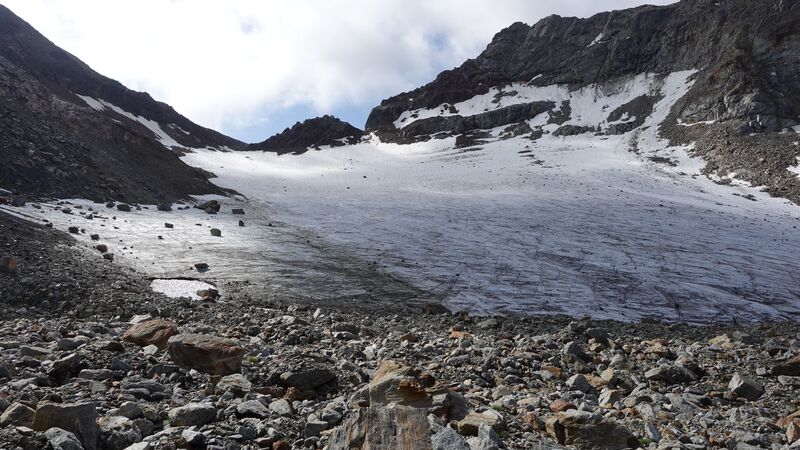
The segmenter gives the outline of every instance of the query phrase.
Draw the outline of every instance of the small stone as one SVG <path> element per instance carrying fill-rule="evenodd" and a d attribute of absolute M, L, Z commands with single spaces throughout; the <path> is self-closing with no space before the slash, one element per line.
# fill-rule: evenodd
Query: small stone
<path fill-rule="evenodd" d="M 122 203 L 120 205 L 119 203 L 116 207 L 118 211 L 126 212 L 130 212 L 131 210 L 131 209 L 130 205 Z"/>
<path fill-rule="evenodd" d="M 592 392 L 594 389 L 589 383 L 585 376 L 581 374 L 577 374 L 567 379 L 566 383 L 570 390 L 576 391 L 580 391 L 586 393 Z"/>
<path fill-rule="evenodd" d="M 70 226 L 68 229 L 69 233 L 74 234 L 78 234 L 79 232 L 79 228 L 76 226 Z"/>
<path fill-rule="evenodd" d="M 100 238 L 99 234 L 91 234 L 90 237 L 91 240 L 96 241 L 100 239 Z"/>
<path fill-rule="evenodd" d="M 103 255 L 103 259 L 110 261 L 113 261 L 114 257 L 114 254 L 112 253 L 104 253 Z"/>
<path fill-rule="evenodd" d="M 578 409 L 575 405 L 563 399 L 558 399 L 549 404 L 549 409 L 554 412 L 565 412 L 563 411 Z"/>
<path fill-rule="evenodd" d="M 245 226 L 245 222 L 243 220 L 239 220 L 238 222 L 238 226 L 240 227 L 244 227 Z"/>
<path fill-rule="evenodd" d="M 245 213 L 243 209 L 239 208 L 233 208 L 232 210 L 232 214 L 237 215 L 244 215 Z"/>
<path fill-rule="evenodd" d="M 99 244 L 94 247 L 99 251 L 99 252 L 104 253 L 108 251 L 108 248 L 106 244 Z"/>
<path fill-rule="evenodd" d="M 308 421 L 305 426 L 304 433 L 305 437 L 316 437 L 320 435 L 320 433 L 328 428 L 328 423 L 324 421 L 314 420 L 316 421 Z"/>
<path fill-rule="evenodd" d="M 160 211 L 167 212 L 172 211 L 172 204 L 170 203 L 161 203 L 157 204 L 157 210 Z"/>
<path fill-rule="evenodd" d="M 319 368 L 317 369 L 311 369 L 293 372 L 288 372 L 281 374 L 280 378 L 282 383 L 287 386 L 294 387 L 302 391 L 310 391 L 315 389 L 336 379 L 336 375 L 328 369 Z"/>
<path fill-rule="evenodd" d="M 175 227 L 174 226 L 172 223 L 166 223 L 164 224 L 165 228 L 171 229 Z"/>
<path fill-rule="evenodd" d="M 490 414 L 489 411 L 482 413 L 471 412 L 463 419 L 457 423 L 458 430 L 461 435 L 468 436 L 477 436 L 481 425 L 492 427 L 498 426 L 499 422 L 499 418 L 494 414 Z"/>
<path fill-rule="evenodd" d="M 221 237 L 221 230 L 216 228 L 211 228 L 210 231 L 211 235 L 217 237 Z"/>
<path fill-rule="evenodd" d="M 230 392 L 236 396 L 242 396 L 252 391 L 252 384 L 243 374 L 233 374 L 222 377 L 217 383 L 214 390 L 219 394 Z"/>

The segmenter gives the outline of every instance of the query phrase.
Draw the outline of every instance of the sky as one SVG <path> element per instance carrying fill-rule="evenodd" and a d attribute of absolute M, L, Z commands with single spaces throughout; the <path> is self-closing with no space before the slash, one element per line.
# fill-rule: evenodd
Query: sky
<path fill-rule="evenodd" d="M 191 120 L 247 142 L 257 142 L 303 119 L 330 113 L 362 128 L 371 109 L 384 98 L 413 89 L 433 79 L 437 74 L 481 53 L 496 32 L 518 20 L 530 24 L 550 14 L 585 17 L 602 11 L 646 4 L 670 4 L 671 0 L 231 0 L 0 0 L 5 5 L 55 43 L 90 65 L 93 69 L 134 89 L 150 93 L 155 99 L 166 102 Z"/>

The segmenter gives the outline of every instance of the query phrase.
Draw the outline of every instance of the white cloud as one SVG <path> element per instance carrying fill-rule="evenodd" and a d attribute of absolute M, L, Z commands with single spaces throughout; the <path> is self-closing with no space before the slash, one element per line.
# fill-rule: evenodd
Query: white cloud
<path fill-rule="evenodd" d="M 218 0 L 4 0 L 4 4 L 62 47 L 79 57 L 99 72 L 120 81 L 134 89 L 146 91 L 202 125 L 224 130 L 241 128 L 268 120 L 285 109 L 304 105 L 321 112 L 348 105 L 360 105 L 407 90 L 431 78 L 442 69 L 453 67 L 480 52 L 496 32 L 517 20 L 531 23 L 551 13 L 585 16 L 602 10 L 626 7 L 644 3 L 636 0 L 503 0 L 483 1 L 445 0 L 298 0 L 292 1 Z M 649 1 L 666 5 L 671 0 Z"/>

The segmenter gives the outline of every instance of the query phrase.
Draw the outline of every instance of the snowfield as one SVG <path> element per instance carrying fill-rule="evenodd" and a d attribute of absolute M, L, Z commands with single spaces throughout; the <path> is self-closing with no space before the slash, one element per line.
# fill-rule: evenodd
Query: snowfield
<path fill-rule="evenodd" d="M 518 95 L 501 97 L 501 102 L 525 102 L 545 97 L 571 100 L 572 124 L 605 127 L 609 111 L 640 95 L 659 95 L 652 114 L 641 128 L 621 136 L 586 134 L 564 137 L 493 139 L 471 148 L 455 149 L 455 137 L 408 145 L 385 144 L 374 137 L 360 144 L 308 152 L 299 156 L 267 153 L 197 150 L 182 157 L 187 163 L 216 173 L 215 184 L 238 191 L 244 198 L 226 199 L 222 212 L 214 217 L 195 209 L 164 213 L 149 209 L 127 213 L 106 210 L 92 220 L 61 213 L 53 206 L 38 210 L 28 206 L 14 213 L 51 220 L 58 229 L 79 223 L 87 232 L 76 236 L 89 244 L 88 234 L 99 232 L 121 261 L 160 278 L 187 277 L 194 262 L 208 261 L 211 270 L 195 277 L 208 280 L 249 280 L 327 302 L 411 302 L 417 300 L 440 300 L 453 310 L 465 309 L 477 314 L 567 314 L 605 319 L 636 320 L 649 317 L 698 323 L 797 318 L 800 313 L 800 271 L 798 267 L 800 208 L 744 184 L 720 185 L 699 174 L 703 162 L 688 156 L 688 148 L 670 147 L 657 136 L 657 128 L 691 83 L 691 71 L 662 78 L 644 74 L 612 89 L 595 87 L 573 92 L 564 87 L 514 87 Z M 454 105 L 462 113 L 484 111 L 493 95 Z M 438 109 L 405 113 L 405 125 L 410 119 L 448 113 Z M 244 206 L 247 216 L 230 215 L 230 207 Z M 221 239 L 209 235 L 211 226 L 223 229 Z M 546 118 L 536 117 L 531 125 L 544 124 Z M 164 222 L 174 222 L 174 229 L 164 229 Z"/>

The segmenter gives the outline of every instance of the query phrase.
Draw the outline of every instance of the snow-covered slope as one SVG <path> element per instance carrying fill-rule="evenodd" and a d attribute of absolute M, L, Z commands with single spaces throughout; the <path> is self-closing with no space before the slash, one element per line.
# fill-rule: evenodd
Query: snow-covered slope
<path fill-rule="evenodd" d="M 275 219 L 311 230 L 322 239 L 353 250 L 354 256 L 413 283 L 433 297 L 443 298 L 452 309 L 523 314 L 561 313 L 630 320 L 646 317 L 702 322 L 796 317 L 800 309 L 800 272 L 792 262 L 800 250 L 797 234 L 800 211 L 785 200 L 772 198 L 743 184 L 718 185 L 699 173 L 703 163 L 686 155 L 686 148 L 670 147 L 657 136 L 658 125 L 691 84 L 688 73 L 676 73 L 659 81 L 645 74 L 609 93 L 587 87 L 575 93 L 554 86 L 533 93 L 518 91 L 525 101 L 542 92 L 572 99 L 572 117 L 582 125 L 603 126 L 606 114 L 590 114 L 598 110 L 610 110 L 643 93 L 658 95 L 659 100 L 642 126 L 629 133 L 607 136 L 588 134 L 498 139 L 503 129 L 492 130 L 492 137 L 475 147 L 457 150 L 454 137 L 407 145 L 372 142 L 294 156 L 197 151 L 184 157 L 185 162 L 216 172 L 219 185 L 232 188 L 270 208 Z M 482 98 L 455 107 L 461 110 L 481 110 Z"/>

